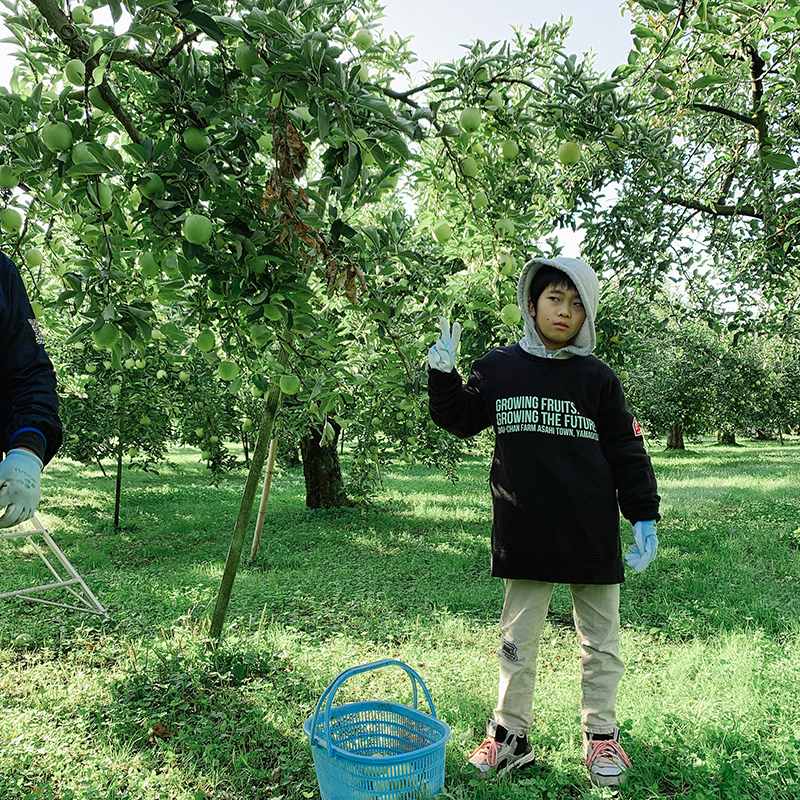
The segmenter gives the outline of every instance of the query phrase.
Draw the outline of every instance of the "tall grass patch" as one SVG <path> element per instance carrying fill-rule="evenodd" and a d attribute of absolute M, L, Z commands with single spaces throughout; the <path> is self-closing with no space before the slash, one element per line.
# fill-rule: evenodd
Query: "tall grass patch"
<path fill-rule="evenodd" d="M 581 761 L 579 664 L 568 587 L 557 587 L 542 641 L 532 738 L 538 764 L 506 780 L 476 785 L 460 774 L 463 762 L 480 739 L 497 697 L 497 623 L 502 603 L 502 583 L 489 576 L 490 501 L 485 457 L 468 458 L 460 467 L 458 483 L 421 466 L 397 464 L 383 470 L 384 490 L 372 503 L 331 511 L 305 510 L 302 471 L 286 469 L 275 478 L 259 555 L 240 566 L 222 644 L 208 647 L 208 626 L 245 477 L 236 471 L 215 484 L 191 448 L 174 452 L 156 474 L 126 470 L 120 528 L 112 527 L 114 479 L 93 468 L 58 459 L 46 470 L 39 516 L 112 616 L 110 620 L 16 600 L 3 600 L 0 618 L 0 798 L 290 800 L 319 797 L 310 751 L 301 728 L 327 684 L 344 668 L 385 658 L 398 658 L 418 670 L 431 692 L 437 713 L 454 731 L 447 753 L 445 798 L 531 798 L 596 797 Z M 616 707 L 634 769 L 619 796 L 638 798 L 800 798 L 800 713 L 797 705 L 800 548 L 800 443 L 795 437 L 784 444 L 748 442 L 745 447 L 717 447 L 706 441 L 683 453 L 652 452 L 663 500 L 658 559 L 642 574 L 629 573 L 622 595 L 622 649 L 627 666 Z M 411 703 L 410 684 L 401 670 L 380 670 L 344 684 L 341 701 L 381 697 Z M 40 582 L 42 565 L 22 540 L 0 543 L 0 591 Z M 633 543 L 629 525 L 623 523 L 623 541 Z"/>

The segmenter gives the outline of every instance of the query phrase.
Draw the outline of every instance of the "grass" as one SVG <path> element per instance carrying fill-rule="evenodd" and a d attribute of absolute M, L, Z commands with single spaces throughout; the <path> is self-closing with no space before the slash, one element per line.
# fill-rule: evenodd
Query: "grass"
<path fill-rule="evenodd" d="M 341 669 L 385 658 L 398 658 L 421 673 L 440 715 L 453 730 L 446 758 L 446 798 L 588 798 L 605 796 L 590 786 L 580 758 L 578 657 L 567 587 L 557 587 L 541 647 L 533 740 L 540 755 L 536 766 L 511 779 L 475 786 L 459 774 L 466 752 L 479 741 L 496 698 L 496 627 L 502 600 L 501 582 L 488 576 L 489 499 L 486 458 L 464 461 L 455 487 L 441 473 L 405 463 L 384 469 L 385 489 L 372 505 L 333 511 L 306 511 L 301 470 L 285 470 L 275 479 L 259 556 L 239 569 L 222 647 L 210 650 L 204 641 L 245 476 L 235 472 L 214 486 L 192 450 L 174 451 L 158 475 L 131 470 L 125 473 L 121 529 L 112 527 L 114 478 L 61 459 L 48 466 L 38 515 L 111 615 L 111 620 L 19 600 L 0 600 L 0 800 L 24 798 L 75 800 L 296 800 L 320 797 L 303 725 L 325 688 Z M 748 442 L 746 447 L 717 447 L 705 442 L 684 453 L 653 452 L 663 503 L 659 557 L 642 575 L 630 574 L 623 588 L 623 656 L 629 667 L 621 683 L 617 709 L 634 769 L 620 796 L 632 798 L 800 798 L 800 662 L 797 658 L 800 609 L 800 440 L 791 437 L 785 444 Z M 352 678 L 336 697 L 343 702 L 377 697 L 410 702 L 409 682 L 400 670 L 386 669 Z M 0 543 L 0 593 L 45 581 L 37 558 L 20 539 Z"/>

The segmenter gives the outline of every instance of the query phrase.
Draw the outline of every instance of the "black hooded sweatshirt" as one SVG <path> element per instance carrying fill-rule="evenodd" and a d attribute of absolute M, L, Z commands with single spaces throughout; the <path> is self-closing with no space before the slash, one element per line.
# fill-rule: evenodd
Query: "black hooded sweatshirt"
<path fill-rule="evenodd" d="M 62 443 L 62 426 L 59 416 L 55 374 L 52 363 L 44 348 L 43 338 L 17 268 L 4 254 L 0 253 L 0 374 L 0 451 L 6 453 L 14 447 L 26 447 L 34 451 L 45 465 L 52 459 Z"/>
<path fill-rule="evenodd" d="M 428 388 L 431 417 L 438 426 L 464 439 L 492 425 L 496 435 L 490 478 L 493 507 L 492 540 L 492 573 L 495 577 L 581 584 L 614 584 L 624 582 L 619 513 L 631 522 L 658 519 L 659 498 L 651 462 L 644 448 L 641 429 L 627 407 L 620 382 L 611 368 L 594 356 L 561 353 L 561 358 L 546 357 L 544 349 L 526 346 L 526 339 L 519 344 L 495 349 L 474 363 L 466 385 L 455 370 L 449 374 L 430 369 Z M 591 316 L 591 343 L 593 347 L 595 305 L 586 309 Z M 530 285 L 529 263 L 520 281 Z"/>

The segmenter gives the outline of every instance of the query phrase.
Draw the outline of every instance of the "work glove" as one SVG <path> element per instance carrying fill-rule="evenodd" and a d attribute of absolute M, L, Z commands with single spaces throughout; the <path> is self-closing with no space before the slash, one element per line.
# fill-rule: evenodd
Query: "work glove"
<path fill-rule="evenodd" d="M 453 324 L 451 333 L 448 318 L 442 317 L 440 323 L 442 335 L 429 350 L 429 364 L 432 369 L 447 373 L 454 369 L 457 350 L 461 334 L 461 326 L 457 321 Z"/>
<path fill-rule="evenodd" d="M 636 522 L 633 526 L 635 545 L 629 547 L 629 553 L 625 557 L 628 565 L 633 567 L 637 573 L 642 571 L 649 565 L 656 555 L 658 544 L 655 520 Z"/>
<path fill-rule="evenodd" d="M 0 519 L 0 528 L 12 527 L 32 517 L 35 511 L 41 496 L 41 473 L 44 463 L 33 453 L 19 447 L 9 451 L 6 457 L 0 464 L 0 509 L 5 509 Z"/>

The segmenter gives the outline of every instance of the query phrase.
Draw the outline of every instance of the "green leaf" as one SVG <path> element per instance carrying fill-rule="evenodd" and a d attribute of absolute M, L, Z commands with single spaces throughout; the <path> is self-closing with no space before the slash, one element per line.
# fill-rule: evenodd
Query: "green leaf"
<path fill-rule="evenodd" d="M 631 31 L 631 35 L 642 39 L 647 38 L 659 39 L 663 38 L 661 34 L 642 25 L 636 25 Z"/>
<path fill-rule="evenodd" d="M 650 92 L 651 96 L 660 101 L 665 101 L 670 99 L 670 93 L 659 84 L 655 84 L 652 88 Z"/>
<path fill-rule="evenodd" d="M 710 74 L 701 77 L 693 82 L 690 86 L 691 89 L 697 89 L 706 88 L 710 86 L 723 84 L 728 82 L 728 78 L 718 75 Z"/>
<path fill-rule="evenodd" d="M 602 93 L 611 92 L 617 89 L 619 85 L 618 81 L 604 81 L 595 85 L 590 89 L 590 93 L 597 94 Z"/>
<path fill-rule="evenodd" d="M 764 162 L 775 169 L 780 170 L 786 170 L 795 169 L 797 165 L 796 164 L 792 157 L 787 154 L 773 153 L 769 153 L 763 157 Z"/>
<path fill-rule="evenodd" d="M 358 105 L 363 106 L 385 117 L 392 118 L 395 116 L 393 111 L 386 101 L 372 95 L 364 95 L 358 98 Z"/>
<path fill-rule="evenodd" d="M 674 81 L 666 76 L 661 74 L 656 77 L 658 84 L 666 88 L 674 91 L 678 89 L 678 84 Z"/>
<path fill-rule="evenodd" d="M 100 175 L 108 171 L 107 167 L 97 162 L 87 162 L 71 166 L 67 173 L 70 176 L 79 176 Z"/>
<path fill-rule="evenodd" d="M 410 159 L 410 153 L 405 138 L 400 134 L 395 131 L 382 131 L 378 132 L 374 132 L 373 136 L 395 152 L 405 160 Z"/>
<path fill-rule="evenodd" d="M 461 132 L 457 127 L 451 124 L 447 123 L 442 126 L 441 130 L 437 134 L 437 136 L 442 137 L 459 137 Z"/>

